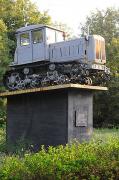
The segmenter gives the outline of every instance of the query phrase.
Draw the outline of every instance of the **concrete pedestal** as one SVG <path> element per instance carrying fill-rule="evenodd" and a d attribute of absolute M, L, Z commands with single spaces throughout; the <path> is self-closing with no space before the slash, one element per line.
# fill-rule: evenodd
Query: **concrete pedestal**
<path fill-rule="evenodd" d="M 58 88 L 50 90 L 44 91 L 42 88 L 38 91 L 32 92 L 34 91 L 26 92 L 26 91 L 22 93 L 20 92 L 15 93 L 15 92 L 7 94 L 7 140 L 8 144 L 12 144 L 13 145 L 20 141 L 28 142 L 33 145 L 35 152 L 42 146 L 40 145 L 45 145 L 46 147 L 50 145 L 55 146 L 62 144 L 64 145 L 71 142 L 75 139 L 81 142 L 89 139 L 92 134 L 93 124 L 93 91 L 89 89 L 83 88 L 85 89 L 77 88 L 66 87 L 64 88 Z M 1 94 L 1 96 L 5 96 L 5 94 Z"/>

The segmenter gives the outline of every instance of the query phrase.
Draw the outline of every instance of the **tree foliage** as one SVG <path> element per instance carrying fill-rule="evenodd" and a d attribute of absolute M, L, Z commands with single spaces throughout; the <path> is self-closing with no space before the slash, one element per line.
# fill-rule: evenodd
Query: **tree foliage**
<path fill-rule="evenodd" d="M 106 48 L 107 62 L 111 68 L 111 69 L 116 71 L 118 69 L 119 61 L 118 62 L 119 56 L 119 9 L 112 8 L 108 8 L 105 10 L 97 10 L 96 12 L 92 12 L 90 16 L 88 17 L 87 18 L 86 25 L 89 25 L 90 29 L 90 33 L 93 34 L 98 34 L 104 37 L 106 42 Z"/>
<path fill-rule="evenodd" d="M 110 67 L 113 73 L 116 73 L 116 75 L 119 74 L 119 36 L 116 38 L 113 37 L 110 43 L 107 43 L 106 49 L 107 51 L 107 59 L 108 57 Z"/>
<path fill-rule="evenodd" d="M 68 40 L 72 39 L 73 35 L 73 30 L 66 24 L 59 22 L 55 21 L 52 25 L 53 27 L 61 30 L 65 32 L 65 39 Z"/>
<path fill-rule="evenodd" d="M 113 38 L 117 38 L 119 35 L 119 10 L 114 8 L 108 8 L 105 10 L 97 10 L 96 12 L 92 12 L 90 16 L 86 18 L 88 19 L 87 20 L 86 25 L 87 23 L 90 27 L 90 30 L 91 34 L 96 34 L 94 33 L 98 34 L 97 33 L 101 35 L 105 38 L 106 42 L 106 43 L 110 43 L 111 42 Z"/>
<path fill-rule="evenodd" d="M 39 11 L 37 6 L 29 0 L 1 0 L 0 3 L 1 10 L 0 13 L 0 35 L 1 41 L 0 48 L 0 63 L 1 61 L 4 65 L 5 64 L 7 60 L 8 63 L 11 59 L 13 59 L 15 47 L 16 46 L 15 37 L 15 30 L 23 26 L 31 24 L 49 24 L 51 23 L 51 19 L 47 12 L 42 13 Z M 0 68 L 0 72 L 4 70 L 3 65 L 1 65 Z M 9 55 L 8 53 L 9 51 Z M 9 58 L 6 58 L 7 57 Z"/>
<path fill-rule="evenodd" d="M 2 78 L 4 73 L 5 73 L 7 65 L 8 65 L 9 61 L 8 54 L 9 54 L 8 43 L 7 32 L 7 28 L 2 19 L 0 19 L 0 84 L 1 82 L 0 90 L 1 92 L 4 88 L 2 86 Z M 5 100 L 1 100 L 0 98 L 0 124 L 2 124 L 4 122 L 5 118 L 5 108 L 6 102 Z"/>
<path fill-rule="evenodd" d="M 0 0 L 0 9 L 1 7 L 0 14 L 0 90 L 3 90 L 2 81 L 2 79 L 3 75 L 8 67 L 9 62 L 13 60 L 15 48 L 16 46 L 15 33 L 16 29 L 17 29 L 26 25 L 33 24 L 49 24 L 51 23 L 51 19 L 47 12 L 42 13 L 39 11 L 37 6 L 29 0 Z M 1 100 L 0 101 L 0 119 L 2 118 L 4 113 L 5 107 L 5 101 Z"/>
<path fill-rule="evenodd" d="M 85 25 L 90 25 L 90 34 L 99 34 L 104 37 L 106 41 L 107 63 L 110 68 L 111 68 L 112 76 L 111 80 L 109 84 L 109 91 L 104 93 L 97 94 L 95 95 L 94 114 L 96 125 L 98 121 L 101 125 L 106 123 L 113 124 L 118 124 L 119 116 L 119 110 L 118 112 L 119 106 L 119 9 L 109 8 L 105 10 L 98 10 L 92 13 L 87 17 Z M 13 58 L 16 44 L 15 39 L 15 33 L 16 29 L 25 25 L 26 24 L 51 24 L 51 19 L 47 12 L 41 13 L 36 5 L 29 0 L 0 0 L 0 5 L 1 9 L 0 14 L 0 83 L 4 73 L 7 68 L 9 63 Z M 67 27 L 63 26 L 65 29 Z"/>
<path fill-rule="evenodd" d="M 17 1 L 9 0 L 3 0 L 1 1 L 2 11 L 0 12 L 0 16 L 3 20 L 7 26 L 8 28 L 8 30 L 13 30 L 13 31 L 20 27 L 24 26 L 26 23 L 29 24 L 47 24 L 51 23 L 51 19 L 47 12 L 41 13 L 38 9 L 36 5 L 29 0 L 15 0 Z"/>
<path fill-rule="evenodd" d="M 2 19 L 0 19 L 0 80 L 1 80 L 4 73 L 5 73 L 6 67 L 7 66 L 9 61 L 8 58 L 9 49 L 8 48 L 8 43 L 7 32 L 7 28 Z"/>
<path fill-rule="evenodd" d="M 98 34 L 104 37 L 106 41 L 106 46 L 107 62 L 107 66 L 110 67 L 111 71 L 111 80 L 109 83 L 108 88 L 109 86 L 109 91 L 104 93 L 105 92 L 101 93 L 95 95 L 94 112 L 94 118 L 95 126 L 118 126 L 119 124 L 119 9 L 112 8 L 108 8 L 105 10 L 98 10 L 95 12 L 91 13 L 91 15 L 87 17 L 86 26 L 89 25 L 90 27 L 90 33 L 93 34 Z"/>
<path fill-rule="evenodd" d="M 38 9 L 36 5 L 29 0 L 1 0 L 0 5 L 2 7 L 0 13 L 0 17 L 4 22 L 7 27 L 7 32 L 9 41 L 10 57 L 11 58 L 13 59 L 15 47 L 16 46 L 15 39 L 15 31 L 20 27 L 31 24 L 49 24 L 51 23 L 51 19 L 47 12 L 41 13 Z"/>

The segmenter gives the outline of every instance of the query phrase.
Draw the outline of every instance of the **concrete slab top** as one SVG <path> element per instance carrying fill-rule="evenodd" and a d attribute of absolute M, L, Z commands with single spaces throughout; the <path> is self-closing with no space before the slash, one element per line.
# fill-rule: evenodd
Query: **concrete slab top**
<path fill-rule="evenodd" d="M 5 97 L 21 94 L 25 94 L 29 93 L 38 92 L 48 91 L 62 89 L 68 89 L 66 88 L 71 89 L 80 89 L 91 90 L 95 91 L 93 90 L 105 91 L 109 89 L 107 87 L 95 86 L 84 85 L 78 84 L 64 84 L 62 85 L 56 85 L 52 86 L 44 87 L 29 89 L 20 90 L 12 91 L 7 91 L 0 93 L 0 97 Z"/>

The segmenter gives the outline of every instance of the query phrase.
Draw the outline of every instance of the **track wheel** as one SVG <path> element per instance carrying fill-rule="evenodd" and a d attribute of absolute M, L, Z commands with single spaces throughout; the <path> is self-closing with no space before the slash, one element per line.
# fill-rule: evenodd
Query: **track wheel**
<path fill-rule="evenodd" d="M 85 84 L 88 85 L 92 85 L 92 79 L 90 77 L 86 77 L 85 80 Z"/>
<path fill-rule="evenodd" d="M 60 75 L 58 80 L 59 82 L 59 84 L 65 84 L 67 82 L 68 78 L 66 75 Z"/>
<path fill-rule="evenodd" d="M 50 80 L 46 77 L 41 80 L 41 85 L 42 87 L 47 86 L 51 85 L 50 84 Z"/>
<path fill-rule="evenodd" d="M 4 81 L 6 82 L 4 82 L 6 87 L 8 88 L 6 89 L 13 90 L 11 91 L 16 90 L 18 89 L 18 85 L 21 80 L 20 76 L 18 72 L 14 72 L 6 75 Z"/>

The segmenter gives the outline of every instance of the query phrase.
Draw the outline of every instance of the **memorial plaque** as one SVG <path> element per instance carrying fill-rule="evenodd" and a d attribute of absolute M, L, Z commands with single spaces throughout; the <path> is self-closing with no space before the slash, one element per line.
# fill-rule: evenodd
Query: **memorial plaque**
<path fill-rule="evenodd" d="M 76 111 L 76 122 L 75 120 L 76 124 L 75 123 L 76 127 L 82 126 L 80 127 L 86 127 L 88 124 L 88 106 L 80 106 Z"/>

